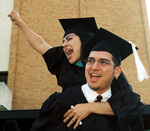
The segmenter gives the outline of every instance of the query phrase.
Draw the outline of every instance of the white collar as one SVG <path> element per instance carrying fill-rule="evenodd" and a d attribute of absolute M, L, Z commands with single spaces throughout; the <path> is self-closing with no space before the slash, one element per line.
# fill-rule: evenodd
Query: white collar
<path fill-rule="evenodd" d="M 86 99 L 87 99 L 88 102 L 94 102 L 95 101 L 98 94 L 97 92 L 90 88 L 88 84 L 87 83 L 83 85 L 82 84 L 81 90 L 82 88 L 83 94 L 84 94 Z M 104 102 L 108 100 L 111 96 L 112 95 L 111 90 L 111 89 L 110 87 L 107 91 L 102 94 L 101 94 L 103 98 L 101 101 Z"/>

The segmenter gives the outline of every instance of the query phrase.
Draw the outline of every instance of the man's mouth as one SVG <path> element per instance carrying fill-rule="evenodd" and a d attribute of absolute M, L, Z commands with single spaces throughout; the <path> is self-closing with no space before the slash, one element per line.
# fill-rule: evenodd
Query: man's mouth
<path fill-rule="evenodd" d="M 100 74 L 92 73 L 90 75 L 90 79 L 92 82 L 96 82 L 101 76 Z"/>

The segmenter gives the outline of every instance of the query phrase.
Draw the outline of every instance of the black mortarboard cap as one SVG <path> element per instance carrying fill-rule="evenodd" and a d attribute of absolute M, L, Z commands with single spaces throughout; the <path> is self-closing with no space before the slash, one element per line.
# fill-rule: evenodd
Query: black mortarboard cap
<path fill-rule="evenodd" d="M 116 58 L 119 63 L 119 64 L 126 58 L 131 54 L 133 53 L 135 58 L 135 62 L 137 70 L 137 73 L 139 81 L 141 81 L 145 79 L 149 79 L 149 77 L 150 77 L 141 61 L 136 50 L 138 49 L 131 41 L 129 42 L 114 34 L 102 28 L 100 28 L 94 35 L 91 39 L 87 44 L 87 48 L 92 49 L 91 51 L 106 51 L 110 53 Z"/>
<path fill-rule="evenodd" d="M 92 48 L 92 51 L 106 51 L 110 53 L 116 58 L 119 63 L 120 64 L 122 60 L 123 60 L 131 54 L 133 53 L 132 46 L 129 42 L 114 34 L 102 28 L 100 28 L 95 34 L 92 38 L 88 43 L 88 46 L 89 44 Z"/>
<path fill-rule="evenodd" d="M 82 33 L 92 35 L 98 30 L 96 22 L 94 17 L 90 17 L 86 18 L 77 18 L 63 19 L 59 19 L 60 22 L 65 32 L 64 37 L 68 34 L 71 33 Z"/>

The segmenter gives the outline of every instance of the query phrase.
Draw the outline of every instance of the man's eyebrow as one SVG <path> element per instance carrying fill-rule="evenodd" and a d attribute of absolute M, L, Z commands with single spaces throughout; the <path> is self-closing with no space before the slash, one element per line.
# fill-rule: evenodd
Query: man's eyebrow
<path fill-rule="evenodd" d="M 105 60 L 109 62 L 111 62 L 109 59 L 105 58 L 101 58 L 98 60 Z M 88 59 L 95 59 L 92 57 L 88 57 Z"/>
<path fill-rule="evenodd" d="M 109 59 L 105 58 L 101 58 L 100 60 L 105 60 L 111 62 Z"/>
<path fill-rule="evenodd" d="M 95 59 L 92 57 L 88 57 L 88 59 Z"/>

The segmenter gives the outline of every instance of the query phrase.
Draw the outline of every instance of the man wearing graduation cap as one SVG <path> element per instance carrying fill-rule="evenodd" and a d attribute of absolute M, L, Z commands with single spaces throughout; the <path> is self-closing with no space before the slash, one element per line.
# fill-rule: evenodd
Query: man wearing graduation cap
<path fill-rule="evenodd" d="M 136 131 L 140 131 L 144 130 L 143 125 L 142 118 L 141 120 L 142 115 L 141 115 L 143 108 L 144 110 L 145 105 L 140 102 L 140 97 L 139 95 L 134 93 L 130 90 L 124 90 L 130 86 L 122 76 L 120 76 L 121 72 L 121 61 L 128 57 L 129 55 L 133 53 L 132 46 L 130 43 L 108 31 L 102 28 L 101 28 L 93 37 L 88 43 L 88 45 L 92 48 L 94 45 L 94 47 L 91 51 L 88 58 L 86 62 L 87 62 L 85 70 L 86 80 L 87 80 L 87 84 L 83 85 L 81 88 L 85 97 L 88 102 L 94 102 L 94 98 L 96 98 L 96 96 L 101 95 L 102 97 L 102 102 L 108 101 L 112 108 L 115 114 L 115 116 L 105 116 L 106 119 L 102 120 L 102 126 L 100 123 L 99 119 L 103 116 L 105 115 L 97 115 L 99 110 L 99 107 L 94 103 L 89 107 L 91 111 L 90 113 L 97 113 L 95 115 L 97 120 L 99 123 L 96 122 L 98 127 L 93 129 L 98 130 L 111 130 L 117 131 L 118 130 L 128 131 L 132 130 Z M 76 117 L 76 111 L 73 111 L 73 109 L 71 109 L 64 115 L 66 116 L 66 120 L 64 121 L 68 121 L 68 119 L 72 118 L 72 119 L 68 125 L 70 126 L 75 120 L 79 121 L 81 120 Z M 92 128 L 86 124 L 85 123 L 82 127 L 83 130 L 83 127 L 87 130 Z M 121 98 L 122 99 L 122 103 L 117 103 L 117 99 Z M 92 114 L 84 120 L 82 121 L 88 121 L 88 118 L 89 118 L 94 114 Z M 125 103 L 126 101 L 126 105 L 120 105 Z M 93 121 L 90 120 L 93 124 L 94 125 Z M 108 126 L 103 126 L 103 124 L 106 125 Z M 113 95 L 117 93 L 117 95 Z"/>
<path fill-rule="evenodd" d="M 57 93 L 53 94 L 50 98 L 49 111 L 51 111 L 49 118 L 50 119 L 49 124 L 46 128 L 44 126 L 43 129 L 45 131 L 49 131 L 53 130 L 58 131 L 71 131 L 75 130 L 80 131 L 144 131 L 142 120 L 142 116 L 141 114 L 145 106 L 144 104 L 140 102 L 140 96 L 130 90 L 123 90 L 122 86 L 125 88 L 130 86 L 123 77 L 120 77 L 121 72 L 121 68 L 120 64 L 122 60 L 123 60 L 127 57 L 132 53 L 132 49 L 131 44 L 117 36 L 101 28 L 88 43 L 92 48 L 92 49 L 86 62 L 85 72 L 87 83 L 82 86 L 77 86 L 70 88 L 62 93 Z M 90 109 L 89 115 L 83 120 L 78 119 L 73 111 L 76 106 L 80 104 L 84 104 L 89 102 L 92 106 L 89 107 Z M 97 112 L 101 109 L 97 105 L 98 97 L 96 96 L 101 96 L 101 100 L 98 102 L 103 102 L 108 101 L 112 108 L 115 114 L 114 116 L 106 115 L 102 115 Z M 122 103 L 116 103 L 118 98 L 122 98 Z M 78 127 L 72 123 L 75 122 L 80 123 Z M 121 104 L 126 102 L 126 106 Z M 66 116 L 65 121 L 63 117 L 63 116 Z M 113 95 L 117 92 L 117 96 Z M 120 97 L 124 94 L 124 98 Z M 114 96 L 113 101 L 111 98 Z M 122 109 L 120 110 L 123 106 L 124 110 Z M 68 112 L 65 114 L 66 110 Z"/>

